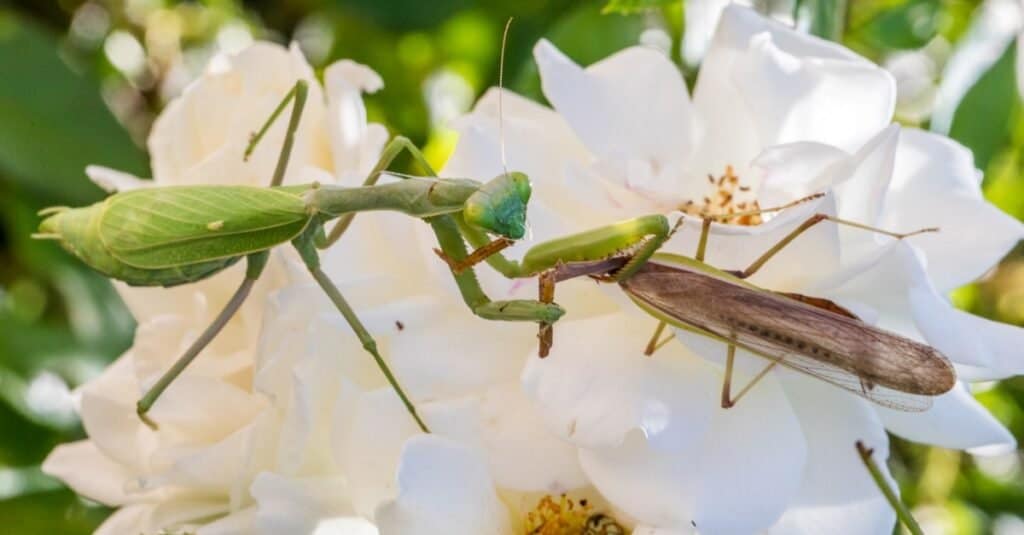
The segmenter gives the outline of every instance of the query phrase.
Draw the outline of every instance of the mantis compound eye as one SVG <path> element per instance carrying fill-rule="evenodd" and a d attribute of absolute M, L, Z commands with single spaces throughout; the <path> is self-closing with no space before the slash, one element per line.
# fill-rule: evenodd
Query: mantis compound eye
<path fill-rule="evenodd" d="M 527 176 L 522 173 L 513 172 L 503 174 L 489 181 L 467 199 L 462 213 L 468 223 L 489 232 L 515 240 L 521 239 L 526 233 L 526 212 L 532 190 Z"/>

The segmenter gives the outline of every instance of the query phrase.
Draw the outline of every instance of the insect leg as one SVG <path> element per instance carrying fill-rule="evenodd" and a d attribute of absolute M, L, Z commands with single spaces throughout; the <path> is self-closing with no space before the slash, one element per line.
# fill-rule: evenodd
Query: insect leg
<path fill-rule="evenodd" d="M 900 239 L 926 232 L 936 232 L 938 228 L 926 228 L 907 233 L 897 233 L 885 230 L 819 213 L 812 216 L 770 248 L 745 269 L 736 275 L 741 278 L 749 277 L 759 270 L 762 266 L 801 234 L 822 221 L 830 221 L 837 224 L 848 226 L 882 234 Z"/>
<path fill-rule="evenodd" d="M 732 407 L 734 403 L 731 398 L 730 390 L 734 365 L 736 346 L 732 344 L 728 344 L 725 372 L 721 394 L 721 406 L 724 408 L 728 408 Z"/>
<path fill-rule="evenodd" d="M 149 410 L 164 391 L 217 335 L 243 304 L 266 264 L 269 256 L 269 251 L 261 251 L 247 256 L 247 271 L 244 279 L 236 291 L 222 310 L 198 338 L 190 345 L 182 356 L 149 389 L 137 403 L 137 413 L 140 419 L 150 427 L 156 430 L 157 424 L 147 416 Z"/>
<path fill-rule="evenodd" d="M 660 348 L 667 343 L 673 338 L 673 334 L 669 332 L 669 337 L 663 340 L 658 341 L 658 336 L 662 335 L 662 331 L 665 331 L 666 322 L 657 322 L 657 327 L 654 328 L 654 334 L 650 335 L 650 340 L 644 348 L 643 354 L 649 357 Z M 711 220 L 705 219 L 701 225 L 700 230 L 700 239 L 697 245 L 697 252 L 694 258 L 698 261 L 703 261 L 703 256 L 708 245 L 708 235 L 711 234 Z M 684 217 L 680 216 L 665 239 L 659 241 L 653 249 L 643 257 L 641 262 L 635 264 L 635 267 L 628 274 L 632 275 L 651 255 L 658 251 L 656 249 L 673 237 L 683 224 Z M 634 263 L 637 257 L 635 255 L 627 266 L 627 268 Z M 616 277 L 625 270 L 615 273 Z M 618 277 L 618 280 L 622 280 L 626 277 Z"/>
<path fill-rule="evenodd" d="M 477 249 L 465 258 L 457 262 L 449 255 L 443 251 L 434 250 L 443 260 L 451 266 L 456 274 L 468 269 L 485 260 L 494 268 L 506 276 L 512 278 L 520 276 L 521 270 L 518 263 L 508 259 L 497 253 L 514 243 L 510 239 L 501 238 L 491 241 L 485 233 L 466 224 L 460 215 L 453 213 L 461 233 Z M 381 158 L 362 185 L 374 185 L 382 174 L 402 151 L 407 151 L 416 163 L 431 177 L 437 177 L 436 172 L 416 145 L 403 136 L 396 136 L 382 151 Z M 317 246 L 324 249 L 334 243 L 349 226 L 356 214 L 351 212 L 340 217 L 325 241 Z"/>
<path fill-rule="evenodd" d="M 461 214 L 452 214 L 460 232 L 468 243 L 476 248 L 465 260 L 456 263 L 461 270 L 472 268 L 476 264 L 483 261 L 507 278 L 517 278 L 527 276 L 521 264 L 506 257 L 499 252 L 505 248 L 498 243 L 506 240 L 509 247 L 515 243 L 503 238 L 492 240 L 485 232 L 466 223 Z M 442 251 L 438 255 L 450 266 L 453 264 L 452 257 Z"/>
<path fill-rule="evenodd" d="M 556 304 L 530 300 L 518 300 L 492 301 L 483 291 L 473 270 L 465 270 L 459 273 L 452 272 L 465 304 L 476 314 L 485 319 L 504 321 L 531 321 L 543 323 L 554 323 L 564 314 L 564 310 Z M 465 243 L 453 216 L 443 215 L 425 219 L 432 227 L 444 254 L 459 262 L 468 255 Z"/>
<path fill-rule="evenodd" d="M 408 151 L 415 161 L 424 169 L 428 176 L 437 177 L 436 173 L 416 146 L 407 138 L 403 136 L 396 136 L 385 146 L 378 161 L 362 184 L 366 186 L 371 186 L 377 183 L 381 174 L 388 168 L 402 151 Z M 341 216 L 332 228 L 325 241 L 317 244 L 318 248 L 327 248 L 339 239 L 351 224 L 356 214 L 350 213 Z"/>
<path fill-rule="evenodd" d="M 735 397 L 731 397 L 731 382 L 733 373 L 736 347 L 734 344 L 729 344 L 728 347 L 725 376 L 721 397 L 721 406 L 725 409 L 731 408 L 736 405 L 741 398 L 745 395 L 778 364 L 783 357 L 779 357 L 774 359 L 760 371 L 739 391 Z"/>
<path fill-rule="evenodd" d="M 712 214 L 702 216 L 719 222 L 727 222 L 739 218 L 781 211 L 823 197 L 825 193 L 815 193 L 778 206 L 763 208 L 759 208 L 754 210 L 716 215 Z"/>
<path fill-rule="evenodd" d="M 316 232 L 307 231 L 292 241 L 311 274 L 347 322 L 361 342 L 363 347 L 372 357 L 390 385 L 394 390 L 420 429 L 424 432 L 429 433 L 429 429 L 419 416 L 414 405 L 404 391 L 385 360 L 380 355 L 375 340 L 366 329 L 336 286 L 320 268 L 320 260 L 312 241 Z"/>
<path fill-rule="evenodd" d="M 478 247 L 463 259 L 459 260 L 454 260 L 438 248 L 434 248 L 434 252 L 444 261 L 448 264 L 454 274 L 458 274 L 494 256 L 501 251 L 515 243 L 511 240 L 504 237 L 499 238 L 489 241 Z"/>
<path fill-rule="evenodd" d="M 693 258 L 699 262 L 703 262 L 706 254 L 706 249 L 711 227 L 712 219 L 708 218 L 704 218 L 702 221 L 701 233 L 699 238 L 697 250 Z"/>
<path fill-rule="evenodd" d="M 538 283 L 539 299 L 541 303 L 554 303 L 555 284 L 555 270 L 549 270 L 539 274 Z M 538 334 L 539 342 L 539 355 L 542 359 L 548 355 L 553 344 L 553 324 L 549 322 L 540 322 Z"/>
<path fill-rule="evenodd" d="M 294 142 L 294 137 L 297 130 L 308 93 L 308 82 L 304 80 L 299 80 L 286 95 L 258 132 L 252 134 L 243 156 L 244 161 L 248 159 L 258 143 L 266 133 L 283 110 L 294 98 L 294 104 L 279 158 L 270 186 L 278 186 L 282 183 Z"/>
<path fill-rule="evenodd" d="M 660 320 L 644 351 L 644 356 L 649 356 L 653 355 L 655 351 L 663 345 L 663 342 L 659 342 L 659 338 L 667 325 L 667 323 Z"/>

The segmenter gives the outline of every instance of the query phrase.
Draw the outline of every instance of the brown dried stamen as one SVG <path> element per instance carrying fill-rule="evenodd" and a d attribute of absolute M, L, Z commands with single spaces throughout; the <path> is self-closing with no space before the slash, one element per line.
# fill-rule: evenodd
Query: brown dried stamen
<path fill-rule="evenodd" d="M 757 200 L 752 198 L 750 187 L 743 184 L 731 165 L 727 165 L 724 173 L 716 178 L 711 174 L 706 175 L 711 189 L 710 194 L 702 198 L 699 203 L 688 199 L 677 208 L 684 213 L 698 217 L 712 215 L 719 216 L 759 210 L 760 206 Z M 761 224 L 763 220 L 760 214 L 748 214 L 725 220 L 725 222 L 732 224 L 750 226 Z"/>

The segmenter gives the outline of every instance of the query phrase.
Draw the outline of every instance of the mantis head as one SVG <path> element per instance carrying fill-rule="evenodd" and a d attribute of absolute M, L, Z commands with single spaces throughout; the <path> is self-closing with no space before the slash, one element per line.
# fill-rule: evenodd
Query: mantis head
<path fill-rule="evenodd" d="M 502 174 L 487 182 L 468 198 L 464 206 L 463 215 L 467 223 L 480 228 L 488 232 L 514 240 L 520 239 L 525 235 L 527 207 L 532 191 L 528 177 L 524 173 L 510 172 Z"/>

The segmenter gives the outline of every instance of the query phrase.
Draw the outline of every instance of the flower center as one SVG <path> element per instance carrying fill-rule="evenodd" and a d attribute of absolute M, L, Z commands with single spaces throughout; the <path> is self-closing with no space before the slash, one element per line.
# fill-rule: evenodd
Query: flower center
<path fill-rule="evenodd" d="M 743 184 L 739 176 L 735 174 L 733 165 L 726 165 L 725 172 L 716 178 L 710 172 L 707 176 L 710 190 L 708 194 L 699 201 L 687 200 L 677 208 L 684 213 L 696 216 L 742 214 L 725 221 L 729 223 L 748 226 L 761 224 L 763 220 L 759 214 L 750 214 L 746 212 L 759 211 L 760 207 L 750 187 Z"/>
<path fill-rule="evenodd" d="M 574 500 L 562 493 L 557 499 L 549 495 L 544 496 L 538 503 L 535 508 L 527 513 L 525 525 L 525 535 L 626 535 L 626 530 L 609 515 L 594 511 L 593 507 L 586 499 Z"/>

